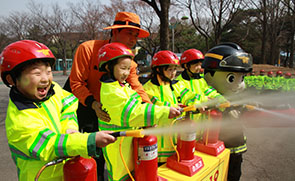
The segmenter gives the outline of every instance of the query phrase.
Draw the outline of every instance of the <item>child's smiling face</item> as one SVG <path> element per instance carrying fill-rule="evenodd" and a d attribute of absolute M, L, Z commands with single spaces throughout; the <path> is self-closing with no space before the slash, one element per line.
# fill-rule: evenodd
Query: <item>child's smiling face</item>
<path fill-rule="evenodd" d="M 20 77 L 16 80 L 16 86 L 19 91 L 27 97 L 34 100 L 41 100 L 46 97 L 50 88 L 53 78 L 53 77 L 50 65 L 47 63 L 40 62 L 36 63 L 31 66 L 26 67 L 22 72 Z"/>
<path fill-rule="evenodd" d="M 131 58 L 129 57 L 123 57 L 118 59 L 118 63 L 114 66 L 114 75 L 115 79 L 119 81 L 121 83 L 122 83 L 126 80 L 130 73 L 131 63 Z"/>
<path fill-rule="evenodd" d="M 163 70 L 163 74 L 168 78 L 171 80 L 173 80 L 175 78 L 177 71 L 177 67 L 179 66 L 175 65 L 169 65 L 169 67 L 165 70 Z"/>

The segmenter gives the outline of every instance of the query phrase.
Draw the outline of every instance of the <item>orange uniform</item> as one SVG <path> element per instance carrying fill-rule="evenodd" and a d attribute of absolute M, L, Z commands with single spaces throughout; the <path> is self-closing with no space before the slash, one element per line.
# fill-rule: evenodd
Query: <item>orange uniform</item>
<path fill-rule="evenodd" d="M 101 84 L 99 80 L 103 74 L 103 72 L 99 72 L 98 57 L 98 52 L 101 47 L 109 42 L 109 40 L 91 40 L 83 43 L 77 48 L 74 59 L 71 71 L 70 78 L 70 85 L 72 92 L 79 100 L 84 106 L 91 106 L 94 99 L 100 103 L 100 90 Z M 129 77 L 127 78 L 127 82 L 131 85 L 132 89 L 136 91 L 142 98 L 143 101 L 146 102 L 151 103 L 149 98 L 138 79 L 137 70 L 136 71 L 137 65 L 134 61 L 132 61 L 130 73 Z"/>

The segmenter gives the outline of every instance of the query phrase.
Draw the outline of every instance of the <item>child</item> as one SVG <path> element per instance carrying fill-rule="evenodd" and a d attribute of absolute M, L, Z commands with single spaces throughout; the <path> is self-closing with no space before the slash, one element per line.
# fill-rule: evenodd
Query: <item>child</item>
<path fill-rule="evenodd" d="M 62 89 L 59 85 L 52 81 L 53 77 L 51 67 L 55 62 L 55 58 L 51 51 L 44 45 L 35 41 L 29 40 L 22 40 L 8 45 L 3 51 L 0 56 L 1 70 L 1 77 L 4 83 L 11 88 L 9 96 L 10 96 L 5 124 L 9 147 L 11 151 L 12 157 L 17 167 L 19 180 L 34 180 L 39 170 L 48 162 L 63 157 L 67 157 L 79 155 L 85 158 L 96 155 L 96 147 L 103 147 L 110 143 L 114 142 L 116 139 L 107 132 L 87 133 L 83 134 L 78 132 L 76 113 L 78 102 L 77 98 L 70 93 Z M 63 180 L 63 163 L 46 168 L 42 173 L 38 180 Z"/>
<path fill-rule="evenodd" d="M 152 62 L 152 71 L 151 78 L 144 86 L 145 90 L 154 104 L 159 105 L 178 107 L 184 105 L 184 106 L 198 104 L 200 103 L 201 97 L 185 88 L 179 81 L 173 80 L 176 75 L 177 69 L 179 66 L 179 60 L 173 52 L 165 50 L 157 52 L 153 57 Z M 158 160 L 160 165 L 168 160 L 166 159 L 175 153 L 174 149 L 170 141 L 170 136 L 158 136 Z M 173 120 L 172 119 L 168 120 L 160 122 L 159 126 L 169 126 Z"/>
<path fill-rule="evenodd" d="M 177 78 L 177 80 L 178 80 L 184 84 L 186 88 L 187 88 L 191 91 L 196 93 L 200 95 L 202 99 L 201 102 L 206 102 L 210 100 L 215 99 L 218 101 L 216 102 L 222 103 L 226 101 L 226 99 L 220 94 L 211 86 L 208 85 L 205 79 L 201 76 L 200 77 L 201 67 L 202 63 L 204 59 L 204 56 L 201 51 L 200 51 L 196 49 L 189 49 L 184 52 L 181 56 L 180 64 L 184 70 Z M 193 116 L 194 119 L 199 119 L 206 114 L 198 114 Z"/>
<path fill-rule="evenodd" d="M 102 76 L 100 80 L 101 82 L 101 89 L 100 93 L 102 108 L 109 114 L 111 119 L 110 122 L 106 122 L 99 120 L 99 130 L 105 130 L 120 131 L 134 129 L 137 127 L 146 126 L 151 126 L 156 124 L 160 124 L 161 120 L 166 120 L 180 115 L 180 112 L 178 108 L 170 107 L 162 107 L 146 103 L 143 104 L 141 98 L 136 91 L 132 90 L 125 81 L 130 73 L 131 62 L 134 56 L 129 48 L 123 44 L 119 43 L 110 43 L 102 47 L 99 51 L 98 57 L 99 63 L 99 70 L 107 73 Z M 125 169 L 119 153 L 119 143 L 122 138 L 118 138 L 118 140 L 115 144 L 109 145 L 103 149 L 103 154 L 107 163 L 108 175 L 109 180 L 126 180 L 128 176 L 126 169 Z M 129 169 L 131 172 L 134 168 L 132 156 L 132 138 L 128 137 L 122 142 L 123 156 Z"/>

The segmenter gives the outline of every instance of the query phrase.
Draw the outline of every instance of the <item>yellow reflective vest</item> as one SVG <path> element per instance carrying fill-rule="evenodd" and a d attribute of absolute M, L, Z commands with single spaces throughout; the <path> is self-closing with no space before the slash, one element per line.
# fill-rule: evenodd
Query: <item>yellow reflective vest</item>
<path fill-rule="evenodd" d="M 224 102 L 227 100 L 211 86 L 209 86 L 204 78 L 200 76 L 199 78 L 193 78 L 189 76 L 186 70 L 185 70 L 177 77 L 177 81 L 178 80 L 183 84 L 185 88 L 187 88 L 191 91 L 196 93 L 197 94 L 201 95 L 201 103 L 207 102 L 210 99 L 215 99 L 220 103 Z M 197 113 L 199 114 L 191 114 L 191 119 L 196 121 L 197 122 L 204 120 L 208 118 L 208 116 L 206 116 L 206 114 Z M 197 140 L 201 139 L 203 131 L 204 130 L 198 130 L 197 133 Z"/>
<path fill-rule="evenodd" d="M 181 82 L 174 80 L 170 83 L 162 83 L 160 84 L 158 78 L 154 77 L 146 83 L 143 87 L 153 103 L 157 105 L 172 107 L 178 107 L 178 104 L 181 103 L 185 105 L 191 105 L 200 104 L 201 96 L 192 92 L 185 88 Z M 157 136 L 158 142 L 158 162 L 166 162 L 168 157 L 174 154 L 175 152 L 170 140 L 170 136 Z M 166 118 L 166 119 L 161 121 L 158 125 L 158 127 L 165 127 L 170 126 L 174 119 L 170 119 Z M 176 141 L 175 136 L 173 139 L 175 144 Z"/>
<path fill-rule="evenodd" d="M 104 122 L 99 120 L 99 129 L 102 130 L 121 131 L 135 129 L 138 127 L 147 126 L 158 124 L 162 121 L 168 119 L 170 108 L 168 107 L 162 107 L 147 103 L 143 103 L 141 98 L 138 93 L 130 88 L 128 84 L 120 85 L 118 81 L 111 80 L 106 74 L 101 78 L 101 89 L 100 93 L 102 108 L 109 114 L 111 119 L 110 122 Z M 108 180 L 127 180 L 129 177 L 120 156 L 119 149 L 120 142 L 122 138 L 120 136 L 115 143 L 109 145 L 102 149 L 106 162 L 108 173 Z M 125 137 L 122 143 L 122 153 L 129 170 L 132 171 L 134 168 L 133 157 L 132 152 L 133 154 L 132 137 Z"/>
<path fill-rule="evenodd" d="M 6 131 L 8 142 L 12 157 L 17 167 L 18 175 L 20 181 L 32 181 L 42 166 L 51 161 L 58 158 L 72 156 L 80 155 L 83 157 L 88 157 L 96 154 L 95 137 L 95 133 L 89 134 L 73 133 L 75 134 L 65 134 L 65 131 L 70 128 L 73 129 L 78 130 L 76 111 L 78 104 L 77 98 L 72 94 L 64 90 L 57 84 L 53 82 L 48 94 L 47 98 L 39 102 L 32 101 L 23 96 L 14 86 L 11 90 L 7 112 L 6 123 Z M 54 181 L 63 180 L 63 163 L 62 163 L 48 167 L 44 170 L 38 180 Z"/>

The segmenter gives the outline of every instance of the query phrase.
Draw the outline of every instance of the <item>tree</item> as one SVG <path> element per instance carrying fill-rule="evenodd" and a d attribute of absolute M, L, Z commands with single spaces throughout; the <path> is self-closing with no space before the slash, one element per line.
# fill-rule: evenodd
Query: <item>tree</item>
<path fill-rule="evenodd" d="M 294 0 L 285 0 L 283 1 L 282 1 L 284 5 L 287 9 L 287 16 L 286 14 L 287 21 L 286 25 L 284 29 L 287 30 L 287 40 L 289 40 L 286 44 L 287 54 L 287 59 L 289 63 L 288 67 L 293 68 L 294 54 L 294 47 L 295 29 L 295 4 Z M 285 62 L 285 66 L 287 66 L 287 61 Z M 288 56 L 289 52 L 290 54 L 290 56 Z"/>
<path fill-rule="evenodd" d="M 54 4 L 50 7 L 52 7 L 52 14 L 48 10 L 44 12 L 42 4 L 37 4 L 31 1 L 30 9 L 36 20 L 40 22 L 40 25 L 46 34 L 47 40 L 47 45 L 52 47 L 52 45 L 56 47 L 56 52 L 58 56 L 62 57 L 63 76 L 67 74 L 67 62 L 66 60 L 68 55 L 67 51 L 70 44 L 73 45 L 72 49 L 76 48 L 79 43 L 79 39 L 73 38 L 72 37 L 76 27 L 77 27 L 76 20 L 69 10 L 62 9 L 58 4 Z"/>
<path fill-rule="evenodd" d="M 206 44 L 207 49 L 209 49 L 211 43 L 215 45 L 219 43 L 221 39 L 222 34 L 226 28 L 233 20 L 239 11 L 238 11 L 243 5 L 241 0 L 208 0 L 210 1 L 202 0 L 189 0 L 184 2 L 182 1 L 176 1 L 189 10 L 190 18 L 191 22 L 197 31 L 204 37 Z"/>
<path fill-rule="evenodd" d="M 169 44 L 169 22 L 168 17 L 169 19 L 169 14 L 170 0 L 163 0 L 156 2 L 156 0 L 142 0 L 152 7 L 155 11 L 160 20 L 160 49 L 163 50 L 168 50 Z"/>

